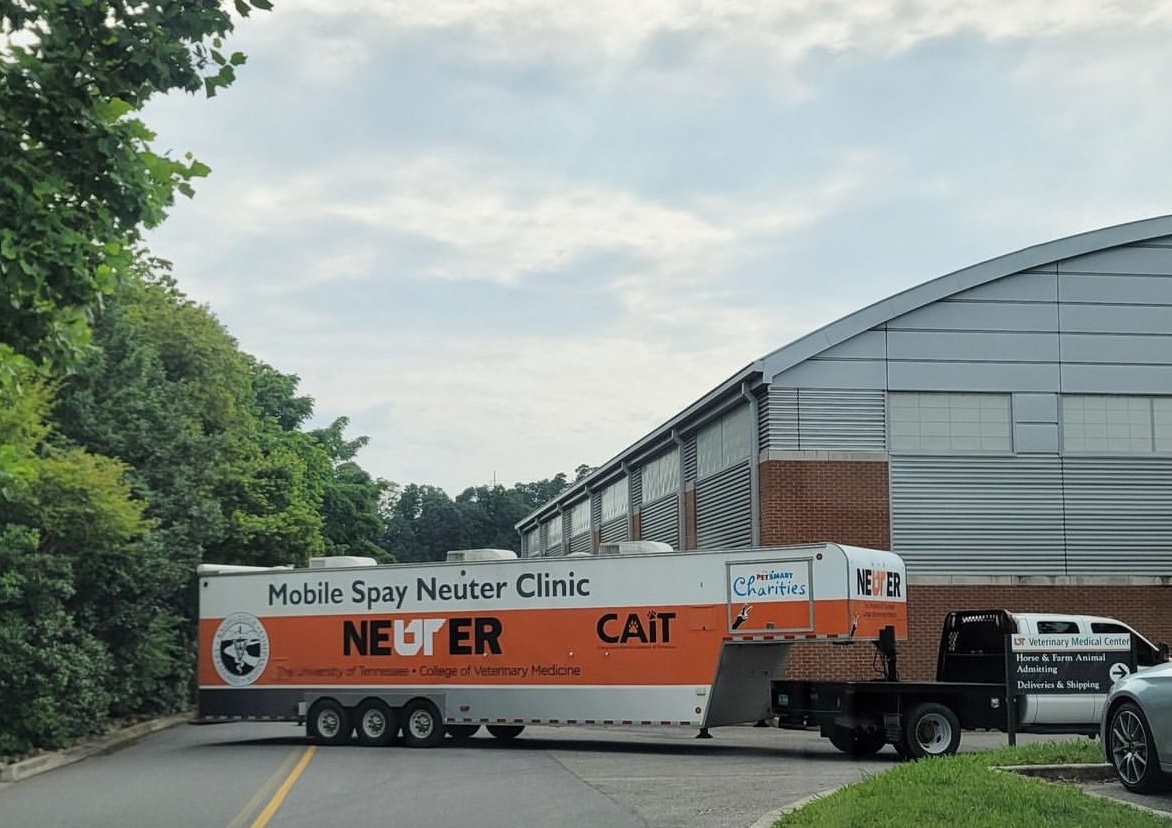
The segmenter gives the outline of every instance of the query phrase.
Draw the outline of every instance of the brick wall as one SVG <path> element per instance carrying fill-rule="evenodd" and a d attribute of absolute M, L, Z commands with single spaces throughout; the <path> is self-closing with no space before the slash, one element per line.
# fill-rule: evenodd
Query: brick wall
<path fill-rule="evenodd" d="M 935 678 L 936 659 L 944 617 L 950 610 L 991 608 L 1022 612 L 1033 611 L 1104 616 L 1123 621 L 1157 644 L 1162 641 L 1172 643 L 1172 586 L 1084 586 L 944 585 L 918 585 L 913 582 L 908 587 L 909 636 L 907 642 L 898 642 L 900 678 L 908 680 L 931 680 Z M 787 666 L 787 678 L 868 679 L 882 677 L 882 662 L 874 658 L 876 650 L 869 642 L 850 645 L 804 644 L 794 645 Z"/>
<path fill-rule="evenodd" d="M 886 462 L 835 460 L 770 460 L 759 465 L 760 525 L 760 545 L 783 545 L 831 541 L 881 549 L 890 548 L 890 513 L 888 495 L 888 468 Z"/>

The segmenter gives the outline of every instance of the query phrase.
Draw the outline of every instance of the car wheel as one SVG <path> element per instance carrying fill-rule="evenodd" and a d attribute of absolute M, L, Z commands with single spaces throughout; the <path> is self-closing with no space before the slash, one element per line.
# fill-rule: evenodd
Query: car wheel
<path fill-rule="evenodd" d="M 880 731 L 865 731 L 843 727 L 835 727 L 828 737 L 833 746 L 847 755 L 858 758 L 871 756 L 879 752 L 887 744 L 886 735 Z"/>
<path fill-rule="evenodd" d="M 950 708 L 938 703 L 922 703 L 914 708 L 904 721 L 904 740 L 909 758 L 916 759 L 928 757 L 953 755 L 959 747 L 961 732 L 958 718 Z"/>
<path fill-rule="evenodd" d="M 1133 702 L 1126 702 L 1112 712 L 1109 720 L 1107 752 L 1123 786 L 1132 792 L 1149 793 L 1167 786 L 1167 780 L 1160 771 L 1159 759 L 1149 725 L 1141 709 Z"/>

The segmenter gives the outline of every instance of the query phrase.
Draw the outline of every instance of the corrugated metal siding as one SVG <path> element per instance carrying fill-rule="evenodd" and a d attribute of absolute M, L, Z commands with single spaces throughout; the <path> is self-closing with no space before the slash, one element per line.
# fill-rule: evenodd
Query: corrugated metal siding
<path fill-rule="evenodd" d="M 629 475 L 630 485 L 630 507 L 632 511 L 636 510 L 642 503 L 642 471 L 641 467 L 636 467 L 631 470 Z"/>
<path fill-rule="evenodd" d="M 770 385 L 764 430 L 761 449 L 774 451 L 795 450 L 799 449 L 799 440 L 798 393 L 795 389 Z"/>
<path fill-rule="evenodd" d="M 591 496 L 590 516 L 591 523 L 591 527 L 599 527 L 602 522 L 602 496 L 601 492 L 594 492 Z"/>
<path fill-rule="evenodd" d="M 885 404 L 885 392 L 873 390 L 815 390 L 799 389 L 798 394 L 799 450 L 882 450 L 886 449 Z"/>
<path fill-rule="evenodd" d="M 687 436 L 684 440 L 683 449 L 683 457 L 684 481 L 692 481 L 696 479 L 697 469 L 697 439 L 695 434 Z"/>
<path fill-rule="evenodd" d="M 570 539 L 569 550 L 572 553 L 578 552 L 589 553 L 593 551 L 592 546 L 592 537 L 591 533 L 587 532 L 575 536 Z"/>
<path fill-rule="evenodd" d="M 762 450 L 886 450 L 885 392 L 881 390 L 855 389 L 848 390 L 794 389 L 771 386 L 762 418 Z"/>
<path fill-rule="evenodd" d="M 1063 458 L 1068 572 L 1072 574 L 1100 573 L 1105 574 L 1172 575 L 1172 459 L 1148 456 L 1143 458 Z"/>
<path fill-rule="evenodd" d="M 755 395 L 757 399 L 758 407 L 757 438 L 758 450 L 764 450 L 769 447 L 770 439 L 770 400 L 771 386 L 756 390 Z"/>
<path fill-rule="evenodd" d="M 746 462 L 731 467 L 696 484 L 696 528 L 698 549 L 747 547 L 752 545 L 751 484 L 750 465 Z"/>
<path fill-rule="evenodd" d="M 988 458 L 953 456 L 945 457 L 894 457 L 890 460 L 892 548 L 904 557 L 910 574 L 1061 574 L 1065 572 L 1061 475 L 1061 464 L 1057 457 L 1004 457 Z"/>
<path fill-rule="evenodd" d="M 625 516 L 601 525 L 600 534 L 600 543 L 611 543 L 629 540 L 628 521 Z"/>
<path fill-rule="evenodd" d="M 660 499 L 654 503 L 643 506 L 641 514 L 641 539 L 659 541 L 668 543 L 675 549 L 680 548 L 679 537 L 679 512 L 678 507 L 679 497 L 673 494 Z"/>

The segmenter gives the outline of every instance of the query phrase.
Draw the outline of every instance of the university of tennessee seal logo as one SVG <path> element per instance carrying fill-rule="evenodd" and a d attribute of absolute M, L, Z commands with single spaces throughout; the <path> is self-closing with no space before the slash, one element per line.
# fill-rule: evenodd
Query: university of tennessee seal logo
<path fill-rule="evenodd" d="M 248 613 L 234 613 L 224 618 L 218 628 L 213 639 L 213 661 L 217 673 L 228 685 L 245 686 L 255 682 L 263 672 L 269 657 L 269 639 L 266 631 L 259 619 Z"/>

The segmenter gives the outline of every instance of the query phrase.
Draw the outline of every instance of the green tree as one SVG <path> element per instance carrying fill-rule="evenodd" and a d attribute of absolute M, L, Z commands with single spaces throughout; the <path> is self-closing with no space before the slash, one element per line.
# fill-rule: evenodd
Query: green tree
<path fill-rule="evenodd" d="M 71 560 L 39 551 L 39 532 L 28 526 L 0 525 L 0 687 L 4 687 L 4 704 L 0 706 L 0 756 L 24 754 L 34 748 L 60 748 L 101 728 L 108 712 L 111 697 L 104 681 L 112 664 L 107 649 L 91 634 L 77 626 L 66 606 L 73 596 Z"/>
<path fill-rule="evenodd" d="M 411 484 L 403 488 L 391 506 L 386 532 L 380 545 L 401 562 L 442 561 L 447 551 L 471 547 L 473 538 L 466 520 L 466 513 L 460 510 L 441 487 Z"/>
<path fill-rule="evenodd" d="M 153 134 L 135 115 L 152 95 L 176 90 L 213 92 L 231 83 L 245 58 L 239 53 L 224 55 L 221 40 L 234 28 L 230 13 L 217 2 L 129 3 L 106 0 L 0 0 L 0 282 L 5 286 L 5 302 L 0 303 L 0 370 L 24 356 L 52 374 L 77 362 L 89 340 L 88 319 L 94 307 L 131 273 L 142 228 L 159 224 L 178 191 L 191 195 L 191 180 L 206 175 L 209 168 L 188 156 L 181 160 L 152 151 Z M 235 11 L 245 17 L 255 8 L 272 8 L 268 0 L 235 0 Z"/>
<path fill-rule="evenodd" d="M 464 518 L 473 546 L 519 550 L 519 538 L 514 525 L 531 511 L 521 488 L 505 489 L 502 485 L 470 487 L 455 498 L 455 503 L 464 513 Z"/>

